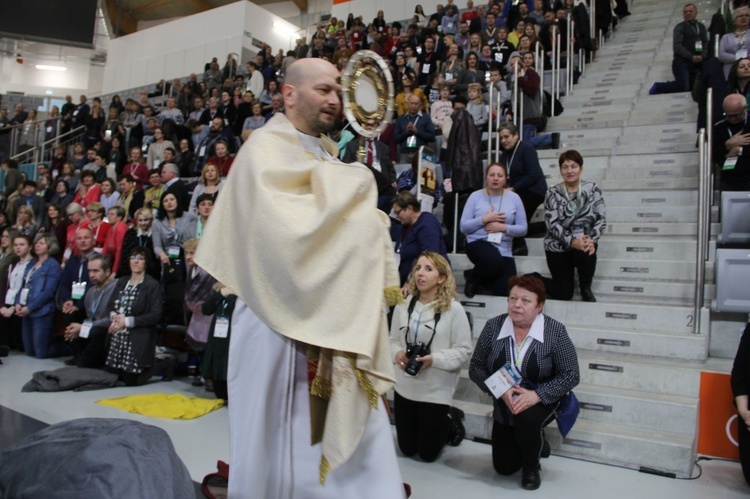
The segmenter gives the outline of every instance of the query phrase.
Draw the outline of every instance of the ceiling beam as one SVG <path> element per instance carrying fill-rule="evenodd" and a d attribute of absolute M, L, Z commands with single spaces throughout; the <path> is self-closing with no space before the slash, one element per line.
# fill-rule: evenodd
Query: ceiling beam
<path fill-rule="evenodd" d="M 107 11 L 111 26 L 114 31 L 116 36 L 126 35 L 134 33 L 137 31 L 137 20 L 124 10 L 121 1 L 111 0 L 106 0 Z"/>
<path fill-rule="evenodd" d="M 295 5 L 299 8 L 302 13 L 306 13 L 308 8 L 308 0 L 292 0 Z"/>
<path fill-rule="evenodd" d="M 167 4 L 174 3 L 175 0 L 157 0 L 155 1 L 149 2 L 137 7 L 135 7 L 128 9 L 130 14 L 136 17 L 143 12 L 156 8 L 160 7 Z"/>

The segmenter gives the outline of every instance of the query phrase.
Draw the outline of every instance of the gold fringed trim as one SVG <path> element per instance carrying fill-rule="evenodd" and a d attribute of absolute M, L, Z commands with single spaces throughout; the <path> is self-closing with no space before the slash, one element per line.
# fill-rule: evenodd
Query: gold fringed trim
<path fill-rule="evenodd" d="M 359 384 L 363 391 L 369 403 L 373 409 L 377 409 L 378 405 L 378 399 L 379 395 L 374 388 L 371 381 L 367 376 L 365 372 L 357 368 L 355 360 L 353 355 L 350 355 L 349 358 L 351 365 Z"/>
<path fill-rule="evenodd" d="M 404 298 L 400 288 L 396 286 L 384 288 L 384 294 L 386 303 L 389 307 L 397 305 L 404 302 Z"/>
<path fill-rule="evenodd" d="M 325 485 L 327 475 L 331 470 L 331 466 L 324 454 L 320 461 L 319 472 L 319 480 L 321 485 Z"/>
<path fill-rule="evenodd" d="M 319 397 L 325 400 L 330 400 L 332 393 L 332 384 L 330 380 L 325 379 L 320 376 L 315 376 L 312 382 L 310 390 L 311 395 Z"/>

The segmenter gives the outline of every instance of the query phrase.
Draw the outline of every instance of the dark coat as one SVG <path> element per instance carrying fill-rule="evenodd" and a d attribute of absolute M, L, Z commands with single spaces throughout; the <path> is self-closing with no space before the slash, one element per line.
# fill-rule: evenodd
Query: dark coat
<path fill-rule="evenodd" d="M 459 110 L 454 112 L 451 118 L 453 122 L 448 140 L 446 159 L 446 164 L 451 173 L 452 190 L 456 192 L 474 191 L 483 188 L 483 172 L 481 154 L 481 136 L 469 112 L 465 110 Z"/>
<path fill-rule="evenodd" d="M 35 318 L 44 316 L 48 314 L 54 314 L 56 308 L 55 301 L 55 297 L 61 276 L 61 269 L 60 264 L 52 257 L 48 257 L 33 274 L 28 284 L 29 290 L 26 306 L 30 310 L 29 317 Z M 27 266 L 24 273 L 24 281 L 37 262 L 38 258 L 33 258 Z M 18 303 L 20 298 L 20 292 L 16 298 L 16 303 Z"/>
<path fill-rule="evenodd" d="M 374 175 L 376 182 L 379 196 L 396 194 L 395 189 L 392 185 L 396 180 L 396 173 L 390 155 L 390 150 L 388 146 L 384 144 L 379 140 L 374 140 L 376 155 L 381 167 L 381 171 L 378 171 L 370 165 L 366 165 Z M 347 145 L 343 160 L 346 163 L 352 163 L 356 161 L 357 151 L 359 147 L 359 140 L 355 139 L 350 141 Z"/>
<path fill-rule="evenodd" d="M 546 180 L 539 162 L 538 155 L 535 148 L 527 142 L 520 139 L 516 146 L 516 151 L 514 155 L 513 150 L 506 150 L 502 152 L 502 163 L 506 166 L 508 173 L 508 181 L 509 185 L 519 195 L 526 191 L 537 195 L 543 198 L 546 194 L 547 188 Z"/>
<path fill-rule="evenodd" d="M 129 330 L 133 354 L 141 367 L 150 367 L 153 362 L 158 333 L 158 326 L 162 318 L 163 296 L 159 282 L 146 274 L 140 286 L 130 314 L 134 319 L 134 327 Z M 117 282 L 108 304 L 107 310 L 111 312 L 115 310 L 118 305 L 120 295 L 128 283 L 129 277 L 121 277 Z"/>

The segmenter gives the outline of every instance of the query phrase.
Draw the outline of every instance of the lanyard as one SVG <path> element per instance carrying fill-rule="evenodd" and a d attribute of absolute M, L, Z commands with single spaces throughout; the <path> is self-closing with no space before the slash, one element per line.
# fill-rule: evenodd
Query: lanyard
<path fill-rule="evenodd" d="M 522 367 L 521 366 L 522 360 L 521 353 L 526 345 L 529 335 L 527 334 L 523 341 L 517 346 L 513 335 L 509 336 L 511 343 L 512 348 L 511 351 L 511 355 L 513 364 L 518 368 Z"/>
<path fill-rule="evenodd" d="M 81 282 L 82 277 L 82 273 L 84 262 L 85 261 L 88 259 L 84 257 L 79 261 L 78 277 L 78 281 L 76 282 Z"/>
<path fill-rule="evenodd" d="M 565 210 L 571 213 L 575 214 L 574 219 L 578 216 L 580 209 L 582 205 L 581 190 L 581 184 L 579 180 L 579 182 L 576 196 L 575 200 L 575 204 L 571 199 L 570 195 L 565 185 L 562 186 L 569 204 L 568 206 L 573 208 L 573 211 Z"/>
<path fill-rule="evenodd" d="M 38 268 L 40 268 L 35 265 L 32 266 L 32 267 L 26 275 L 26 277 L 24 280 L 24 284 L 27 288 L 34 274 L 38 269 Z"/>
<path fill-rule="evenodd" d="M 500 194 L 500 199 L 496 213 L 500 213 L 503 198 L 504 194 L 504 188 L 501 195 Z M 489 190 L 487 188 L 487 194 L 488 202 L 493 210 L 494 212 L 494 206 L 493 206 L 491 198 L 489 194 Z"/>
<path fill-rule="evenodd" d="M 512 164 L 517 151 L 522 141 L 523 140 L 519 140 L 518 143 L 517 143 L 507 167 L 508 178 L 510 178 L 510 173 Z"/>
<path fill-rule="evenodd" d="M 96 316 L 96 312 L 104 294 L 104 285 L 92 307 L 91 313 L 90 315 L 92 320 L 95 320 Z"/>
<path fill-rule="evenodd" d="M 728 133 L 730 138 L 734 137 L 733 136 L 733 133 L 729 127 L 728 128 Z M 748 116 L 746 116 L 745 119 L 743 129 L 744 131 L 744 126 L 746 126 L 748 121 Z"/>

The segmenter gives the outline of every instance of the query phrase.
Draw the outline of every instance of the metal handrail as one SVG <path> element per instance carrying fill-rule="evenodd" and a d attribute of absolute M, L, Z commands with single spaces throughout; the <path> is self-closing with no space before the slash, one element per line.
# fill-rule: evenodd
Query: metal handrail
<path fill-rule="evenodd" d="M 706 248 L 703 243 L 703 239 L 707 239 L 706 228 L 706 211 L 702 208 L 705 200 L 705 193 L 708 188 L 708 181 L 705 173 L 708 169 L 706 162 L 706 128 L 701 128 L 698 134 L 699 150 L 699 188 L 698 197 L 699 201 L 698 212 L 698 228 L 696 259 L 695 294 L 693 324 L 694 327 L 693 332 L 699 335 L 700 314 L 704 299 L 705 261 L 707 255 Z"/>

